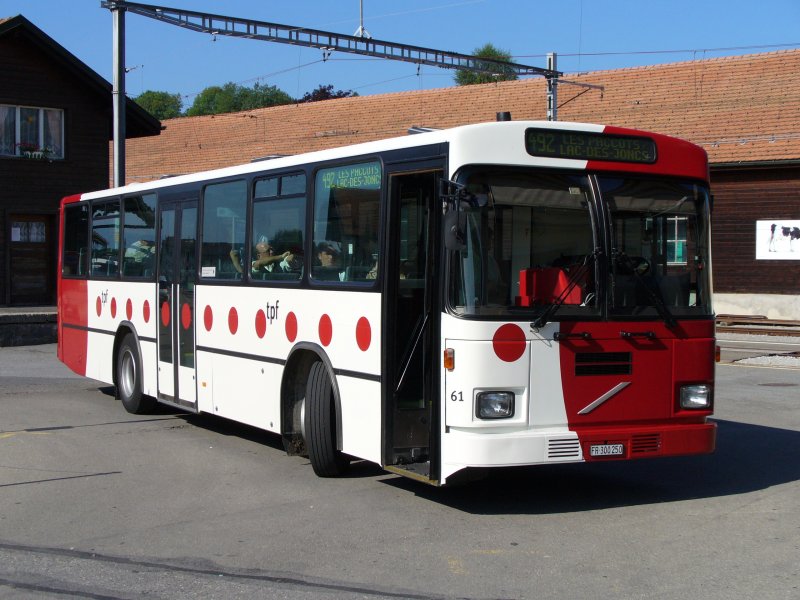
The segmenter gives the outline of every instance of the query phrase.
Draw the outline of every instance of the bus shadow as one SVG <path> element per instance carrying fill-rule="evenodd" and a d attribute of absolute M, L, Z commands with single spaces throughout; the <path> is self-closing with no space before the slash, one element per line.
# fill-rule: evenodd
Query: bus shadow
<path fill-rule="evenodd" d="M 280 436 L 262 429 L 204 413 L 203 414 L 183 413 L 178 416 L 191 425 L 220 435 L 237 437 L 254 443 L 283 451 L 282 440 Z"/>
<path fill-rule="evenodd" d="M 176 413 L 176 415 L 190 425 L 221 435 L 237 437 L 278 451 L 283 455 L 285 451 L 282 439 L 280 435 L 255 427 L 207 414 Z M 375 477 L 387 474 L 378 465 L 362 460 L 354 460 L 342 478 L 358 479 L 362 478 Z M 308 457 L 297 457 L 298 467 L 304 464 L 309 466 Z"/>
<path fill-rule="evenodd" d="M 730 421 L 718 421 L 717 451 L 710 455 L 666 458 L 640 461 L 541 466 L 490 470 L 486 479 L 452 488 L 430 488 L 402 478 L 385 479 L 381 482 L 407 490 L 431 501 L 473 514 L 540 514 L 574 512 L 742 494 L 800 480 L 800 432 Z"/>

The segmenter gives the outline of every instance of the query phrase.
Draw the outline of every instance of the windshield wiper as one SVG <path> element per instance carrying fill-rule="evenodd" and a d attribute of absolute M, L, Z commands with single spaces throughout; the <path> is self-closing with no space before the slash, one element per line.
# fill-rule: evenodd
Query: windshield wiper
<path fill-rule="evenodd" d="M 588 271 L 589 261 L 597 256 L 602 252 L 597 247 L 594 251 L 586 255 L 581 264 L 570 276 L 565 287 L 553 303 L 549 304 L 542 313 L 531 324 L 532 331 L 536 332 L 549 322 L 551 318 L 565 302 L 568 297 L 579 281 Z"/>
<path fill-rule="evenodd" d="M 632 272 L 639 285 L 644 289 L 652 305 L 668 327 L 673 328 L 677 327 L 677 322 L 660 295 L 655 293 L 651 286 L 646 282 L 630 258 L 623 252 L 619 252 L 615 250 L 614 254 L 616 261 Z"/>

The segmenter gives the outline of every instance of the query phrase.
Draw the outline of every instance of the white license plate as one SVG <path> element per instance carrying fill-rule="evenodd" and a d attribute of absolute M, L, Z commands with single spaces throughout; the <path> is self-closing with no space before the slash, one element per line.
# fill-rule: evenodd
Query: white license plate
<path fill-rule="evenodd" d="M 596 457 L 605 456 L 620 456 L 624 454 L 624 448 L 623 444 L 603 444 L 599 445 L 590 445 L 590 456 Z"/>

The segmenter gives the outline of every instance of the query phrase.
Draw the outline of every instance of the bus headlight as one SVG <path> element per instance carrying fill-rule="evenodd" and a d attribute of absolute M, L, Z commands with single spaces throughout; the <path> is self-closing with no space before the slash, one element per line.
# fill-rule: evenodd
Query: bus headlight
<path fill-rule="evenodd" d="M 476 416 L 481 419 L 494 419 L 509 418 L 514 416 L 515 400 L 515 396 L 513 392 L 507 391 L 488 391 L 478 393 L 476 399 Z"/>
<path fill-rule="evenodd" d="M 710 409 L 712 401 L 712 386 L 704 384 L 697 384 L 695 385 L 685 385 L 680 388 L 680 406 L 684 409 Z"/>

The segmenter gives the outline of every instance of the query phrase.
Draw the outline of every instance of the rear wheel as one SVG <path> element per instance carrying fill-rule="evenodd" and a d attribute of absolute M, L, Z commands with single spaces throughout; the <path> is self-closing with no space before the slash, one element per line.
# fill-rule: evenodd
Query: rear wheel
<path fill-rule="evenodd" d="M 349 465 L 349 461 L 336 447 L 336 414 L 331 382 L 326 369 L 322 363 L 317 360 L 310 368 L 306 390 L 304 417 L 304 430 L 306 438 L 306 445 L 313 470 L 319 477 L 333 477 L 339 475 L 345 471 Z"/>
<path fill-rule="evenodd" d="M 116 380 L 118 394 L 125 409 L 129 412 L 135 414 L 142 414 L 150 412 L 155 408 L 156 402 L 154 398 L 144 395 L 142 389 L 141 359 L 135 337 L 131 334 L 127 334 L 122 341 L 118 349 L 117 360 L 117 375 Z"/>

